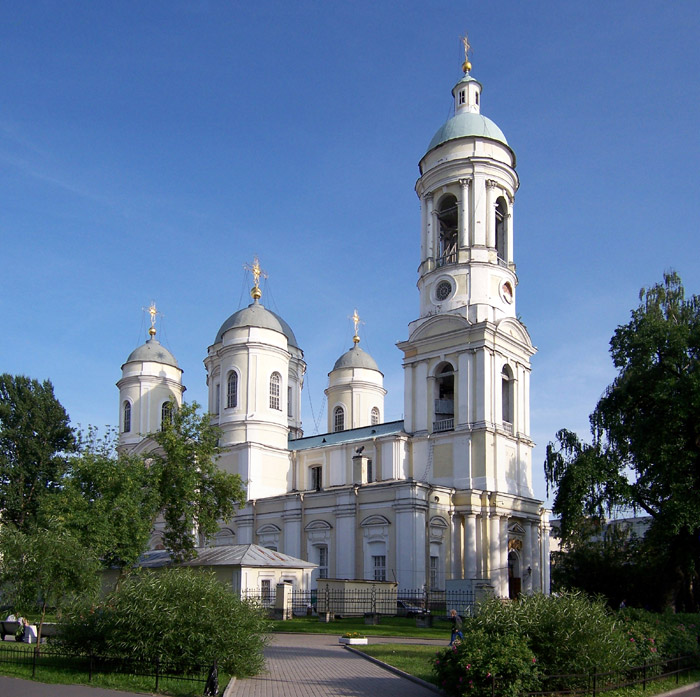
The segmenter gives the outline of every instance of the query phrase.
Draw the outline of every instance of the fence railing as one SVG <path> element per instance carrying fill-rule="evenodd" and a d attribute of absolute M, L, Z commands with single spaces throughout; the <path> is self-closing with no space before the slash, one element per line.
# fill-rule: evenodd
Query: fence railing
<path fill-rule="evenodd" d="M 651 662 L 646 662 L 641 665 L 617 670 L 601 671 L 593 670 L 589 673 L 552 675 L 541 677 L 543 690 L 527 693 L 527 697 L 547 697 L 553 695 L 569 695 L 573 697 L 580 695 L 590 695 L 594 697 L 599 694 L 635 685 L 642 685 L 645 690 L 648 683 L 657 680 L 675 677 L 676 684 L 678 684 L 680 675 L 688 672 L 698 667 L 698 656 L 679 656 L 673 658 Z"/>
<path fill-rule="evenodd" d="M 330 613 L 342 616 L 361 615 L 369 613 L 390 616 L 412 616 L 421 614 L 446 615 L 454 608 L 463 616 L 471 615 L 474 604 L 474 593 L 465 591 L 450 591 L 414 589 L 386 590 L 375 587 L 364 589 L 331 589 L 319 578 L 317 590 L 292 590 L 292 611 L 296 616 L 316 613 Z M 274 608 L 275 600 L 263 588 L 242 589 L 241 594 L 243 598 L 256 601 L 267 608 Z"/>
<path fill-rule="evenodd" d="M 215 664 L 211 666 L 183 664 L 171 661 L 162 661 L 148 662 L 130 657 L 77 654 L 50 647 L 46 645 L 36 645 L 12 644 L 8 642 L 0 645 L 0 663 L 23 667 L 33 679 L 43 671 L 50 669 L 80 673 L 88 676 L 89 683 L 96 674 L 121 674 L 153 679 L 156 691 L 167 686 L 174 687 L 175 684 L 201 684 L 201 692 L 215 681 L 218 685 L 218 671 Z"/>

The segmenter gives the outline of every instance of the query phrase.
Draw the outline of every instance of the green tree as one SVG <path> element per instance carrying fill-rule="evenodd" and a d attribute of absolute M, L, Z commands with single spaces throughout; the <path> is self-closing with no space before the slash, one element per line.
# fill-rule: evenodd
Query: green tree
<path fill-rule="evenodd" d="M 33 525 L 45 495 L 56 490 L 66 467 L 66 454 L 75 450 L 75 439 L 69 423 L 69 417 L 54 395 L 52 383 L 47 380 L 42 383 L 28 377 L 3 374 L 0 378 L 0 520 L 5 523 L 11 523 L 22 529 L 27 529 Z"/>
<path fill-rule="evenodd" d="M 139 657 L 152 665 L 157 661 L 177 662 L 184 669 L 195 664 L 212 664 L 216 659 L 226 672 L 241 677 L 258 674 L 265 665 L 262 652 L 270 626 L 264 611 L 259 605 L 241 600 L 231 592 L 231 588 L 217 581 L 213 573 L 190 569 L 167 569 L 156 572 L 144 572 L 133 574 L 99 606 L 87 609 L 79 605 L 67 614 L 61 628 L 62 644 L 68 649 Z"/>
<path fill-rule="evenodd" d="M 50 529 L 36 528 L 30 531 L 19 530 L 12 524 L 6 524 L 0 530 L 0 584 L 3 600 L 22 614 L 34 613 L 38 605 L 42 609 L 38 630 L 39 641 L 47 608 L 62 608 L 72 597 L 94 597 L 99 589 L 99 562 L 96 556 L 83 546 L 80 541 L 67 531 L 55 526 Z"/>
<path fill-rule="evenodd" d="M 85 546 L 98 556 L 106 567 L 116 567 L 122 570 L 132 566 L 147 547 L 152 529 L 159 510 L 153 476 L 143 457 L 116 453 L 114 432 L 110 431 L 103 437 L 99 437 L 96 429 L 92 428 L 80 438 L 79 453 L 71 457 L 66 475 L 62 481 L 61 492 L 50 501 L 49 511 L 51 516 L 58 519 Z"/>
<path fill-rule="evenodd" d="M 585 515 L 601 516 L 624 508 L 645 511 L 653 520 L 647 544 L 654 544 L 672 571 L 667 575 L 676 608 L 693 610 L 698 606 L 692 590 L 697 583 L 700 558 L 700 439 L 700 299 L 697 295 L 687 299 L 679 276 L 673 272 L 664 275 L 663 282 L 640 292 L 640 306 L 631 313 L 631 321 L 617 328 L 610 342 L 612 359 L 619 373 L 601 398 L 591 416 L 592 444 L 584 444 L 574 433 L 564 430 L 557 433 L 556 442 L 548 444 L 545 465 L 546 482 L 557 491 L 553 510 L 562 517 L 562 532 L 565 538 L 575 526 L 575 521 Z"/>
<path fill-rule="evenodd" d="M 165 546 L 178 561 L 190 559 L 195 555 L 198 534 L 206 538 L 213 536 L 218 530 L 220 520 L 228 521 L 245 502 L 245 489 L 239 476 L 225 472 L 218 468 L 215 459 L 219 452 L 218 444 L 219 428 L 213 425 L 208 414 L 199 415 L 197 402 L 176 408 L 173 403 L 172 419 L 164 423 L 162 430 L 150 435 L 159 447 L 150 456 L 160 513 L 166 524 L 164 538 Z"/>

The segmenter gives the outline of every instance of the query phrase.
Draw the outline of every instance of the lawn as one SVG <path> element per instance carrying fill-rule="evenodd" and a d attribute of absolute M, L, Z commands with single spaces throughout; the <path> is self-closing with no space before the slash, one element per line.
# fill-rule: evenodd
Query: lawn
<path fill-rule="evenodd" d="M 397 644 L 371 644 L 366 646 L 353 647 L 368 655 L 407 673 L 426 681 L 436 684 L 436 679 L 431 670 L 431 663 L 435 659 L 437 647 L 433 646 Z"/>
<path fill-rule="evenodd" d="M 347 632 L 358 632 L 367 636 L 378 636 L 407 637 L 431 639 L 444 639 L 448 643 L 451 631 L 451 624 L 446 620 L 434 619 L 433 628 L 417 628 L 415 619 L 400 617 L 382 617 L 379 625 L 366 625 L 363 617 L 345 618 L 326 623 L 319 621 L 317 617 L 303 617 L 290 620 L 274 622 L 274 633 L 286 632 L 299 633 L 330 634 L 340 636 Z"/>
<path fill-rule="evenodd" d="M 153 695 L 155 688 L 155 677 L 115 673 L 94 673 L 91 681 L 87 672 L 72 669 L 67 661 L 63 661 L 63 665 L 37 665 L 35 681 L 51 684 L 80 684 L 117 690 L 148 693 Z M 9 642 L 0 642 L 0 675 L 30 680 L 32 676 L 32 657 L 34 646 Z M 204 686 L 202 682 L 194 682 L 176 679 L 160 678 L 158 694 L 172 695 L 176 697 L 188 697 L 202 694 Z M 229 680 L 230 676 L 220 673 L 219 678 L 220 691 L 224 689 Z M 26 662 L 19 663 L 25 659 L 16 655 L 19 649 L 26 654 Z M 4 662 L 10 660 L 14 662 Z"/>
<path fill-rule="evenodd" d="M 396 668 L 430 683 L 437 684 L 431 669 L 431 663 L 435 658 L 436 652 L 440 647 L 409 644 L 370 644 L 370 645 L 352 647 L 359 651 Z M 641 685 L 632 686 L 605 693 L 609 697 L 649 697 L 671 691 L 681 686 L 700 681 L 700 669 L 680 676 L 677 684 L 675 677 L 647 683 L 645 690 Z"/>

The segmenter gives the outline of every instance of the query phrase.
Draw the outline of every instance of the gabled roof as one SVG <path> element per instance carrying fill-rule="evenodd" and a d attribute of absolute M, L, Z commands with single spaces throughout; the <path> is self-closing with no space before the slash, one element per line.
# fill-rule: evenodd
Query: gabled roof
<path fill-rule="evenodd" d="M 174 565 L 194 567 L 207 566 L 234 566 L 249 567 L 290 568 L 298 569 L 307 568 L 316 568 L 318 565 L 254 544 L 239 544 L 237 545 L 225 545 L 214 547 L 197 548 L 197 557 L 193 560 L 178 564 L 174 563 L 169 553 L 165 550 L 154 550 L 144 553 L 138 561 L 138 565 L 145 568 L 157 568 Z"/>

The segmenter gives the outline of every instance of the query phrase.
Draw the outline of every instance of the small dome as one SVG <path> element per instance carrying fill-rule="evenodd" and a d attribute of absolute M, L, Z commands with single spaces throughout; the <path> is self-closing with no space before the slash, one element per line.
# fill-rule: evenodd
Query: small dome
<path fill-rule="evenodd" d="M 493 121 L 478 113 L 462 112 L 452 117 L 436 132 L 427 149 L 426 153 L 448 141 L 465 137 L 482 137 L 498 141 L 508 146 L 507 141 L 502 131 Z"/>
<path fill-rule="evenodd" d="M 160 363 L 179 368 L 178 362 L 170 351 L 161 345 L 156 339 L 152 337 L 144 344 L 135 349 L 129 356 L 125 364 L 138 361 L 143 361 Z"/>
<path fill-rule="evenodd" d="M 374 370 L 380 372 L 374 359 L 367 353 L 357 345 L 355 345 L 340 357 L 335 363 L 332 371 L 345 368 L 362 368 Z"/>
<path fill-rule="evenodd" d="M 223 339 L 223 335 L 230 329 L 240 327 L 257 327 L 269 329 L 279 332 L 285 335 L 289 346 L 299 348 L 296 338 L 290 326 L 277 314 L 267 309 L 256 300 L 247 307 L 237 311 L 226 320 L 221 326 L 216 336 L 214 344 L 220 343 Z"/>

